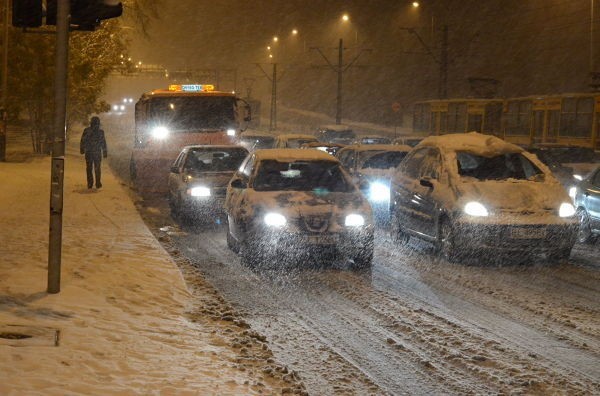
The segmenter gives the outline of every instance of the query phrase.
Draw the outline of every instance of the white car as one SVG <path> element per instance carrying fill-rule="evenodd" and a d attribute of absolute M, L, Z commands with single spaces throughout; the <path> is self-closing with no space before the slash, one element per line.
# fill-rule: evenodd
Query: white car
<path fill-rule="evenodd" d="M 370 269 L 372 260 L 374 231 L 371 208 L 363 195 L 352 182 L 335 157 L 318 150 L 294 149 L 256 150 L 245 160 L 230 182 L 225 203 L 225 209 L 228 219 L 227 243 L 232 250 L 241 253 L 244 262 L 252 266 L 269 262 L 277 265 L 282 264 L 289 258 L 305 257 L 309 260 L 322 253 L 332 256 L 343 256 L 351 260 L 355 269 Z"/>
<path fill-rule="evenodd" d="M 552 262 L 567 259 L 576 240 L 578 228 L 578 219 L 570 198 L 549 169 L 532 154 L 515 145 L 506 142 L 498 138 L 473 132 L 464 134 L 451 134 L 426 138 L 410 152 L 400 165 L 392 183 L 391 229 L 393 238 L 403 242 L 410 236 L 433 242 L 450 261 L 472 254 L 479 255 L 504 252 L 521 255 L 544 253 Z"/>

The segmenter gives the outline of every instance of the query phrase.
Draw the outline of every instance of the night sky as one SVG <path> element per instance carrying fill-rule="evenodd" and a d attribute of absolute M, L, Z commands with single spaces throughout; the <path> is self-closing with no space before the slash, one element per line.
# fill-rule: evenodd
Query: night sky
<path fill-rule="evenodd" d="M 135 37 L 132 54 L 146 63 L 159 64 L 169 69 L 237 69 L 237 90 L 244 91 L 244 79 L 254 79 L 253 92 L 259 96 L 268 94 L 269 83 L 255 64 L 260 62 L 270 74 L 271 66 L 266 47 L 275 34 L 280 38 L 275 54 L 279 70 L 285 72 L 280 82 L 279 99 L 282 103 L 333 112 L 336 74 L 327 68 L 325 60 L 312 47 L 319 47 L 332 63 L 337 63 L 338 38 L 344 38 L 344 63 L 353 59 L 361 50 L 368 49 L 344 75 L 344 101 L 348 110 L 365 114 L 365 118 L 377 120 L 388 115 L 390 102 L 410 103 L 415 100 L 436 98 L 438 93 L 441 28 L 448 25 L 448 97 L 463 97 L 481 94 L 469 82 L 469 78 L 497 79 L 495 96 L 521 96 L 539 94 L 589 91 L 591 0 L 500 0 L 422 1 L 418 9 L 413 8 L 410 1 L 355 0 L 351 1 L 326 0 L 249 1 L 227 0 L 212 1 L 192 0 L 164 0 L 159 19 L 152 22 L 148 38 Z M 594 24 L 594 41 L 600 44 L 600 6 L 597 0 Z M 593 69 L 600 69 L 600 50 L 594 45 Z M 429 55 L 416 36 L 403 28 L 414 28 L 434 56 Z M 340 18 L 344 12 L 350 14 L 350 23 L 343 24 Z M 290 35 L 293 28 L 300 30 L 297 36 Z"/>

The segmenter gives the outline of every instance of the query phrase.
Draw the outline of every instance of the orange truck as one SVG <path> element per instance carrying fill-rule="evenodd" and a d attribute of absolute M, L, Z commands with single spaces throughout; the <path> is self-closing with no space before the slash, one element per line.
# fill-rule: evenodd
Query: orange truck
<path fill-rule="evenodd" d="M 168 174 L 171 165 L 184 146 L 203 144 L 208 145 L 237 144 L 241 133 L 251 118 L 250 106 L 232 92 L 215 91 L 213 85 L 201 84 L 187 84 L 183 85 L 171 85 L 166 89 L 159 89 L 143 94 L 135 106 L 135 138 L 130 163 L 130 175 L 133 185 L 141 192 L 166 192 L 168 188 Z"/>

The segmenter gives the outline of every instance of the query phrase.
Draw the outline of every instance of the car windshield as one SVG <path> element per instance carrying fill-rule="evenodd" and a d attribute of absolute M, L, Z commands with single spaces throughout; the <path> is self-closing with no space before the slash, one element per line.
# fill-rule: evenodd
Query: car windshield
<path fill-rule="evenodd" d="M 151 99 L 150 104 L 150 114 L 154 123 L 161 125 L 168 126 L 171 131 L 178 132 L 193 131 L 207 129 L 223 129 L 228 128 L 235 124 L 235 98 L 231 97 L 207 96 L 190 96 L 186 97 L 156 97 Z"/>
<path fill-rule="evenodd" d="M 505 180 L 509 179 L 526 180 L 541 180 L 535 177 L 544 173 L 528 159 L 520 153 L 509 153 L 492 156 L 482 156 L 467 152 L 457 152 L 457 161 L 459 174 L 464 179 L 475 179 L 479 181 L 492 180 Z"/>
<path fill-rule="evenodd" d="M 364 168 L 385 169 L 396 168 L 400 163 L 407 153 L 400 151 L 389 151 L 375 154 L 366 159 L 361 167 Z"/>
<path fill-rule="evenodd" d="M 291 139 L 287 140 L 286 145 L 286 147 L 291 148 L 300 148 L 303 144 L 313 142 L 317 140 L 315 139 L 301 138 L 294 138 L 296 139 Z"/>
<path fill-rule="evenodd" d="M 353 139 L 357 136 L 356 135 L 352 130 L 341 130 L 337 131 L 331 130 L 325 130 L 323 133 L 323 139 L 329 141 L 335 139 Z"/>
<path fill-rule="evenodd" d="M 338 163 L 329 161 L 299 161 L 289 162 L 273 160 L 264 160 L 260 162 L 253 186 L 256 191 L 278 191 L 282 190 L 303 191 L 315 191 L 324 193 L 333 192 L 348 192 L 352 190 L 352 186 L 346 179 Z"/>
<path fill-rule="evenodd" d="M 187 170 L 198 172 L 232 172 L 238 169 L 248 153 L 244 148 L 203 148 L 201 149 L 192 149 L 187 158 L 184 167 Z"/>
<path fill-rule="evenodd" d="M 368 137 L 360 139 L 361 144 L 390 144 L 391 140 L 387 138 L 381 137 Z"/>
<path fill-rule="evenodd" d="M 273 145 L 274 137 L 264 136 L 252 136 L 248 137 L 242 137 L 239 143 L 244 146 L 251 149 L 260 149 L 271 148 Z"/>

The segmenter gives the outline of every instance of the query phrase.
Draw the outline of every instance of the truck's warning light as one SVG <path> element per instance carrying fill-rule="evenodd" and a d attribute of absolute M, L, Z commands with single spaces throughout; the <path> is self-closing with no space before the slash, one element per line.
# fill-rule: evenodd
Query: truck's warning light
<path fill-rule="evenodd" d="M 207 92 L 214 91 L 214 85 L 208 84 L 173 84 L 169 86 L 169 91 L 186 92 Z"/>

